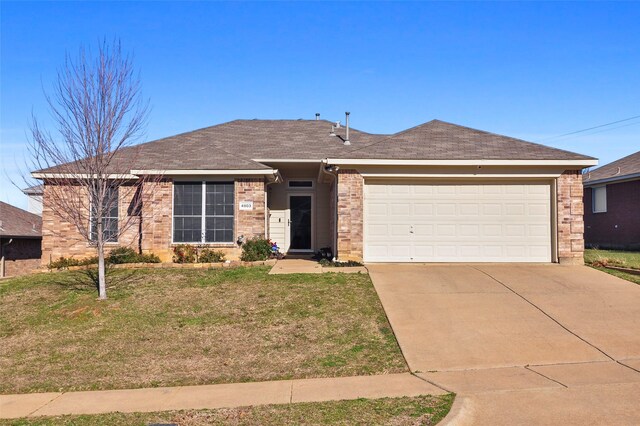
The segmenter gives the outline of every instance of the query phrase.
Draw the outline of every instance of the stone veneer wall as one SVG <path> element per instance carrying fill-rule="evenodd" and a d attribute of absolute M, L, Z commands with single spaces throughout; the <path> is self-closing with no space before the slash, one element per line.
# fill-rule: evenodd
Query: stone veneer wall
<path fill-rule="evenodd" d="M 582 264 L 584 261 L 583 257 L 584 253 L 584 223 L 583 216 L 584 212 L 583 197 L 583 184 L 581 171 L 577 170 L 566 170 L 557 180 L 557 241 L 559 262 L 565 264 Z"/>
<path fill-rule="evenodd" d="M 363 198 L 364 180 L 358 171 L 349 169 L 338 171 L 338 224 L 337 228 L 338 236 L 338 259 L 344 261 L 349 260 L 362 261 L 363 257 Z"/>

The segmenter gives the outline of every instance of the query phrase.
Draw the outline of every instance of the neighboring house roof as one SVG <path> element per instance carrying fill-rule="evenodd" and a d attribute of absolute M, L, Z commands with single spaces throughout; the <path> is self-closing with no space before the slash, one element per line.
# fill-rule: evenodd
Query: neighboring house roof
<path fill-rule="evenodd" d="M 42 234 L 42 220 L 40 216 L 33 214 L 21 209 L 0 201 L 0 237 L 7 238 L 15 237 L 16 238 L 40 238 Z"/>
<path fill-rule="evenodd" d="M 602 182 L 624 180 L 636 178 L 640 179 L 640 151 L 600 167 L 589 172 L 584 175 L 584 184 L 592 184 Z"/>
<path fill-rule="evenodd" d="M 319 161 L 326 158 L 339 159 L 440 160 L 595 160 L 590 157 L 509 137 L 435 120 L 392 135 L 367 133 L 350 127 L 350 145 L 344 145 L 345 126 L 336 129 L 336 137 L 329 135 L 333 123 L 326 120 L 255 120 L 237 120 L 150 142 L 123 150 L 122 158 L 136 158 L 135 169 L 174 170 L 251 170 L 270 169 L 260 160 L 310 160 Z M 39 172 L 56 172 L 60 167 L 54 167 Z"/>
<path fill-rule="evenodd" d="M 44 186 L 41 184 L 37 185 L 35 185 L 28 188 L 22 190 L 23 193 L 27 195 L 41 195 L 43 194 Z"/>

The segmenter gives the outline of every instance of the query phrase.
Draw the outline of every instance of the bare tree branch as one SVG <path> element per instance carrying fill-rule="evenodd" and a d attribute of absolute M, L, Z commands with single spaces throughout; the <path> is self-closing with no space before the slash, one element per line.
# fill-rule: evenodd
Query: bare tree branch
<path fill-rule="evenodd" d="M 138 151 L 135 144 L 144 134 L 149 110 L 148 103 L 141 96 L 139 77 L 134 70 L 132 58 L 124 54 L 118 40 L 110 44 L 104 41 L 99 45 L 96 55 L 81 47 L 77 56 L 66 55 L 64 65 L 58 72 L 52 92 L 45 95 L 55 130 L 53 134 L 43 127 L 38 119 L 32 115 L 31 134 L 29 149 L 31 160 L 30 168 L 44 177 L 46 203 L 53 208 L 60 219 L 72 225 L 81 238 L 95 245 L 99 260 L 99 298 L 106 298 L 105 270 L 104 266 L 105 246 L 108 240 L 117 239 L 133 226 L 142 227 L 142 193 L 161 180 L 161 176 L 133 176 L 129 174 L 138 159 Z M 113 206 L 118 206 L 117 230 L 110 224 Z M 123 200 L 128 200 L 130 205 L 122 206 Z"/>

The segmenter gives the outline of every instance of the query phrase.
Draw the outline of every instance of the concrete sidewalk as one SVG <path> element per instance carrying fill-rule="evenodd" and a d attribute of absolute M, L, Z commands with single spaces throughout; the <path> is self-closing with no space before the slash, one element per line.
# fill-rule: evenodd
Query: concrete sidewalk
<path fill-rule="evenodd" d="M 190 409 L 204 409 L 227 408 L 254 405 L 295 403 L 300 402 L 315 402 L 364 398 L 375 398 L 446 394 L 445 390 L 409 373 L 384 375 L 290 380 L 245 383 L 193 386 L 118 390 L 27 394 L 11 395 L 0 395 L 0 418 L 14 418 L 44 416 L 94 414 L 113 412 L 147 412 Z"/>

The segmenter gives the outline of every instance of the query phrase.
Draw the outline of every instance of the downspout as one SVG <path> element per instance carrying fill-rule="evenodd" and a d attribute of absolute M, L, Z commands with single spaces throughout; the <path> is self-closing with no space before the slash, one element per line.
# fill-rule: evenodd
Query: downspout
<path fill-rule="evenodd" d="M 334 195 L 334 224 L 333 241 L 334 251 L 332 260 L 335 262 L 338 258 L 338 174 L 339 166 L 332 166 L 328 164 L 328 158 L 321 161 L 320 169 L 320 173 L 332 176 L 333 180 L 335 184 Z"/>

